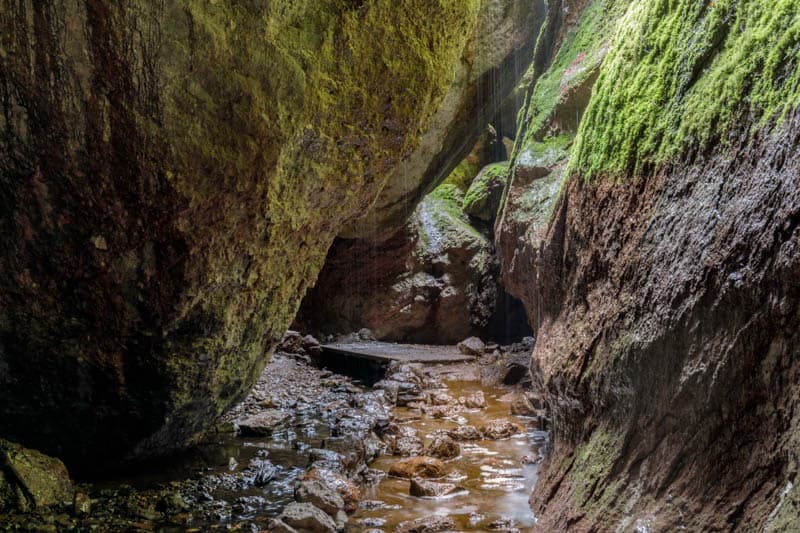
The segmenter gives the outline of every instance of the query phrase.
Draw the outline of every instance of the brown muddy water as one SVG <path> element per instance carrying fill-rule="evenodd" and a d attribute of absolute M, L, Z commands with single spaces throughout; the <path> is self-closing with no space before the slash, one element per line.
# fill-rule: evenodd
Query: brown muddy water
<path fill-rule="evenodd" d="M 429 442 L 435 430 L 450 430 L 462 425 L 470 425 L 479 428 L 494 420 L 508 419 L 522 426 L 526 431 L 505 439 L 460 442 L 461 453 L 458 457 L 445 461 L 447 473 L 440 481 L 454 483 L 466 489 L 452 495 L 439 498 L 421 498 L 409 495 L 410 480 L 387 476 L 379 484 L 362 489 L 362 507 L 348 522 L 348 531 L 364 531 L 375 528 L 393 532 L 400 523 L 428 516 L 451 516 L 461 531 L 480 531 L 517 528 L 524 530 L 533 526 L 537 521 L 528 504 L 528 497 L 537 478 L 539 458 L 543 455 L 547 444 L 547 433 L 538 429 L 539 425 L 536 419 L 510 415 L 510 401 L 512 394 L 505 388 L 480 385 L 480 381 L 443 381 L 450 395 L 456 398 L 467 397 L 476 391 L 483 391 L 488 406 L 482 409 L 459 409 L 454 416 L 447 418 L 434 418 L 412 408 L 396 407 L 393 412 L 397 418 L 417 430 L 425 443 Z M 393 456 L 383 455 L 371 464 L 372 468 L 387 471 L 400 458 Z"/>

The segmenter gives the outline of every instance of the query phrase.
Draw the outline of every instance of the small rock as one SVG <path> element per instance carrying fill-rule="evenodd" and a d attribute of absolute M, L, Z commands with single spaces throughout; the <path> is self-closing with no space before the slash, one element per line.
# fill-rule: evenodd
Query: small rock
<path fill-rule="evenodd" d="M 321 355 L 322 351 L 321 344 L 317 339 L 310 335 L 305 335 L 301 340 L 303 349 L 309 354 L 313 356 Z"/>
<path fill-rule="evenodd" d="M 465 398 L 462 403 L 468 408 L 485 408 L 487 405 L 483 391 L 476 391 Z"/>
<path fill-rule="evenodd" d="M 411 437 L 399 437 L 395 438 L 392 448 L 393 455 L 397 455 L 405 457 L 409 457 L 421 455 L 424 449 L 422 440 L 418 437 L 415 436 Z"/>
<path fill-rule="evenodd" d="M 344 500 L 331 487 L 327 486 L 316 480 L 301 481 L 295 490 L 294 496 L 296 501 L 302 503 L 310 503 L 321 509 L 331 516 L 335 518 L 339 512 L 343 510 L 345 506 Z"/>
<path fill-rule="evenodd" d="M 278 409 L 270 409 L 238 421 L 238 425 L 241 436 L 252 437 L 260 437 L 271 436 L 275 429 L 290 416 L 285 411 Z"/>
<path fill-rule="evenodd" d="M 442 391 L 433 391 L 428 394 L 428 403 L 435 406 L 440 406 L 449 405 L 455 403 L 455 399 L 451 395 L 446 392 Z"/>
<path fill-rule="evenodd" d="M 495 440 L 507 438 L 522 432 L 522 428 L 515 424 L 507 420 L 494 420 L 481 427 L 481 432 L 485 438 Z"/>
<path fill-rule="evenodd" d="M 396 529 L 396 533 L 433 533 L 456 530 L 457 526 L 453 518 L 446 516 L 438 516 L 434 515 L 420 518 L 413 520 L 401 522 Z"/>
<path fill-rule="evenodd" d="M 482 435 L 478 429 L 473 426 L 468 425 L 464 425 L 448 431 L 448 435 L 453 439 L 459 441 L 482 440 Z"/>
<path fill-rule="evenodd" d="M 309 503 L 295 503 L 297 502 L 286 505 L 278 519 L 296 530 L 301 530 L 316 533 L 334 533 L 338 530 L 334 519 L 320 509 Z"/>
<path fill-rule="evenodd" d="M 88 516 L 91 512 L 91 498 L 86 494 L 82 492 L 76 491 L 73 500 L 73 514 L 77 517 L 84 517 Z"/>
<path fill-rule="evenodd" d="M 460 456 L 460 446 L 449 436 L 436 436 L 426 450 L 426 455 L 443 459 L 451 459 Z"/>
<path fill-rule="evenodd" d="M 415 478 L 410 481 L 409 492 L 411 496 L 419 497 L 440 498 L 466 492 L 466 489 L 453 483 L 441 483 Z"/>
<path fill-rule="evenodd" d="M 485 345 L 482 340 L 477 337 L 470 337 L 460 342 L 457 346 L 460 352 L 466 355 L 477 356 L 481 355 L 485 349 Z"/>
<path fill-rule="evenodd" d="M 506 533 L 519 533 L 520 530 L 516 527 L 515 519 L 508 517 L 502 517 L 490 523 L 486 526 L 488 530 Z"/>
<path fill-rule="evenodd" d="M 389 470 L 389 475 L 409 479 L 418 477 L 427 478 L 436 478 L 444 476 L 446 472 L 444 463 L 440 460 L 435 458 L 424 456 L 420 456 L 409 459 L 398 461 L 391 466 Z"/>

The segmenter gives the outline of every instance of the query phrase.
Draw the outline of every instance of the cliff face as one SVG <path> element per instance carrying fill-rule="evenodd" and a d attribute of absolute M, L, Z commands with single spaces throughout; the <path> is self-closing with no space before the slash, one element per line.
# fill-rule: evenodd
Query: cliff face
<path fill-rule="evenodd" d="M 369 207 L 401 161 L 418 147 L 453 87 L 487 5 L 476 1 L 347 2 L 261 1 L 238 4 L 198 2 L 4 1 L 0 2 L 0 248 L 0 430 L 3 435 L 64 458 L 73 466 L 92 466 L 169 451 L 185 444 L 249 389 L 295 312 L 305 289 L 314 279 L 338 230 Z"/>
<path fill-rule="evenodd" d="M 541 530 L 791 530 L 800 521 L 800 494 L 797 489 L 800 430 L 798 323 L 800 316 L 800 97 L 797 50 L 800 45 L 800 16 L 795 2 L 647 2 L 592 2 L 582 15 L 597 5 L 614 15 L 606 51 L 569 155 L 545 164 L 521 165 L 528 135 L 518 140 L 504 214 L 496 228 L 505 276 L 515 279 L 538 333 L 531 366 L 548 395 L 554 418 L 554 445 L 531 499 Z M 531 167 L 537 185 L 555 170 L 563 173 L 560 196 L 544 195 L 552 208 L 545 224 L 521 224 L 513 187 Z M 540 124 L 535 96 L 530 99 L 526 125 L 539 143 L 548 141 L 541 124 L 558 134 L 571 133 L 552 119 L 567 99 L 561 99 Z M 527 244 L 530 253 L 513 255 L 514 247 L 502 243 L 510 236 Z M 552 60 L 542 71 L 539 84 L 560 66 Z M 580 35 L 584 17 L 572 34 Z"/>

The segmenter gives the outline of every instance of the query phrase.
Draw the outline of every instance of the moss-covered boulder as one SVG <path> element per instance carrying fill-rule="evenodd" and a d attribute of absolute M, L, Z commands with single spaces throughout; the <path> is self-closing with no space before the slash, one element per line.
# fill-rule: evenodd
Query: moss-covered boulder
<path fill-rule="evenodd" d="M 37 508 L 43 508 L 71 504 L 74 496 L 74 488 L 66 468 L 60 460 L 47 456 L 35 450 L 25 448 L 15 443 L 0 439 L 0 510 L 27 511 Z"/>
<path fill-rule="evenodd" d="M 509 167 L 508 162 L 500 162 L 484 167 L 471 183 L 464 197 L 462 209 L 466 214 L 487 222 L 493 222 L 499 208 L 505 187 L 508 181 Z"/>
<path fill-rule="evenodd" d="M 427 140 L 445 136 L 456 104 L 475 94 L 473 81 L 481 79 L 506 57 L 494 47 L 477 46 L 476 35 L 506 35 L 515 46 L 525 41 L 530 30 L 511 23 L 510 14 L 528 13 L 529 3 L 436 0 L 370 1 L 257 0 L 244 3 L 195 1 L 68 2 L 0 3 L 0 249 L 0 429 L 6 435 L 84 468 L 166 452 L 186 444 L 249 389 L 294 315 L 306 287 L 314 280 L 332 241 L 342 227 L 369 209 L 382 189 L 403 177 L 407 162 L 421 145 L 435 152 L 449 145 Z"/>

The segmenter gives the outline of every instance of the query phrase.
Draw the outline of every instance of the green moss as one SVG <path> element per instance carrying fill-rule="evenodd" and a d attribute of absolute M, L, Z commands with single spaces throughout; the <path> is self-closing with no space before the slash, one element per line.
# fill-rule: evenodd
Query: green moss
<path fill-rule="evenodd" d="M 796 0 L 717 0 L 709 3 L 692 0 L 650 0 L 631 3 L 620 21 L 608 56 L 603 65 L 592 99 L 580 129 L 570 169 L 588 178 L 595 176 L 625 177 L 638 174 L 649 165 L 659 165 L 679 156 L 688 148 L 702 149 L 721 139 L 730 128 L 743 119 L 754 128 L 760 128 L 773 121 L 779 123 L 786 113 L 800 105 L 800 19 Z"/>
<path fill-rule="evenodd" d="M 533 89 L 522 123 L 524 128 L 523 145 L 542 140 L 546 134 L 553 116 L 575 88 L 583 84 L 596 70 L 604 55 L 608 39 L 613 29 L 614 14 L 620 10 L 620 2 L 612 0 L 595 0 L 585 8 L 578 23 L 567 35 L 551 63 L 538 79 Z"/>
<path fill-rule="evenodd" d="M 497 212 L 502 194 L 509 177 L 509 161 L 489 165 L 483 168 L 475 179 L 471 183 L 462 203 L 462 209 L 466 214 L 471 215 L 486 221 L 492 220 Z"/>
<path fill-rule="evenodd" d="M 463 192 L 467 191 L 473 179 L 476 177 L 480 170 L 479 166 L 475 161 L 476 158 L 472 157 L 467 157 L 453 170 L 443 183 L 456 186 Z"/>
<path fill-rule="evenodd" d="M 592 505 L 591 501 L 601 500 L 604 493 L 611 494 L 615 491 L 605 486 L 614 463 L 619 453 L 622 438 L 617 432 L 596 428 L 589 439 L 578 447 L 575 452 L 575 460 L 571 474 L 572 497 L 577 507 L 585 509 L 591 514 L 595 508 L 599 512 L 603 510 L 603 505 Z"/>

